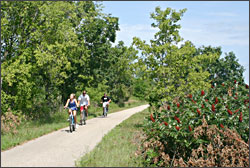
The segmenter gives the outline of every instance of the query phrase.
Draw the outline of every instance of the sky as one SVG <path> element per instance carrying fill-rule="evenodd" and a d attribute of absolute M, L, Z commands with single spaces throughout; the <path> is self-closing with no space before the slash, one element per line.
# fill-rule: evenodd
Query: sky
<path fill-rule="evenodd" d="M 244 74 L 245 82 L 249 84 L 249 1 L 211 1 L 213 2 L 205 1 L 103 1 L 103 12 L 113 14 L 111 15 L 119 18 L 119 23 L 120 31 L 117 32 L 116 43 L 121 40 L 124 41 L 125 45 L 130 46 L 132 42 L 133 37 L 138 37 L 142 40 L 146 40 L 147 42 L 154 37 L 154 33 L 156 33 L 157 29 L 151 27 L 151 23 L 153 23 L 153 19 L 150 19 L 150 13 L 154 12 L 155 7 L 160 6 L 162 10 L 166 9 L 168 7 L 178 10 L 180 9 L 187 8 L 187 10 L 179 23 L 181 24 L 180 34 L 184 39 L 184 41 L 189 40 L 197 47 L 203 46 L 208 46 L 217 47 L 221 46 L 223 54 L 222 57 L 224 57 L 226 53 L 233 51 L 242 66 L 244 66 L 245 70 Z"/>

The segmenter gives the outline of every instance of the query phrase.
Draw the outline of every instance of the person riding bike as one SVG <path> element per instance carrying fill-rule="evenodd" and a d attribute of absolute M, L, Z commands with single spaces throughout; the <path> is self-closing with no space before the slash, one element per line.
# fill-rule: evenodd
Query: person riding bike
<path fill-rule="evenodd" d="M 108 110 L 109 102 L 110 104 L 111 100 L 107 95 L 105 92 L 103 97 L 102 95 L 101 102 L 102 105 L 103 103 L 103 117 L 104 115 L 104 106 L 105 108 L 104 104 L 105 102 Z"/>
<path fill-rule="evenodd" d="M 69 112 L 68 110 L 69 116 L 72 111 L 73 113 L 75 124 L 77 123 L 77 119 L 76 115 L 77 107 L 79 107 L 78 103 L 77 103 L 75 94 L 71 93 L 73 94 L 70 94 L 70 97 L 67 101 L 65 106 L 63 107 L 65 108 L 69 107 Z"/>
<path fill-rule="evenodd" d="M 78 105 L 80 105 L 80 109 L 81 113 L 80 112 L 80 117 L 82 120 L 82 112 L 85 108 L 86 114 L 86 118 L 88 115 L 88 106 L 90 106 L 90 99 L 88 95 L 87 96 L 85 89 L 82 94 L 78 97 Z"/>

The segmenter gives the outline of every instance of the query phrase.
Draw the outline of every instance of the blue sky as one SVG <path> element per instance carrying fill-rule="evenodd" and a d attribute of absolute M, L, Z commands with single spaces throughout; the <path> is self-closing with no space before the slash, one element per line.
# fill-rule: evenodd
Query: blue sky
<path fill-rule="evenodd" d="M 125 44 L 129 46 L 132 42 L 132 38 L 136 36 L 148 42 L 153 38 L 154 34 L 157 30 L 150 26 L 153 21 L 150 17 L 150 13 L 154 11 L 155 7 L 159 6 L 163 9 L 170 7 L 177 10 L 187 8 L 187 11 L 180 22 L 181 26 L 180 35 L 186 40 L 190 40 L 197 47 L 203 45 L 207 46 L 210 45 L 214 47 L 221 46 L 223 53 L 233 51 L 239 60 L 239 63 L 245 67 L 246 71 L 244 72 L 245 82 L 249 84 L 249 1 L 215 1 L 211 2 L 207 1 L 180 1 L 182 2 L 174 1 L 103 1 L 104 13 L 110 13 L 114 16 L 119 17 L 119 23 L 120 31 L 117 32 L 117 41 L 121 40 L 125 42 Z"/>

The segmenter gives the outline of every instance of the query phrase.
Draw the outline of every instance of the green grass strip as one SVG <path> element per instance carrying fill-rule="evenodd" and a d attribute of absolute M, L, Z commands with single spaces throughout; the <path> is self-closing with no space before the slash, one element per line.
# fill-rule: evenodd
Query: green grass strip
<path fill-rule="evenodd" d="M 140 136 L 142 133 L 142 126 L 144 118 L 148 113 L 147 109 L 143 111 L 133 115 L 128 119 L 124 121 L 113 129 L 103 137 L 102 141 L 90 152 L 85 155 L 76 162 L 76 167 L 143 167 L 142 163 L 143 159 L 140 155 L 138 156 L 135 155 L 136 152 L 141 143 L 140 140 Z"/>

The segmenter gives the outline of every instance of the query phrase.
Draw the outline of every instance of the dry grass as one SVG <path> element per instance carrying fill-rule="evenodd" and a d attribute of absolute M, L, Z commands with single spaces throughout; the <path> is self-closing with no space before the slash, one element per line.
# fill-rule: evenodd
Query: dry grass
<path fill-rule="evenodd" d="M 1 133 L 4 134 L 9 133 L 16 134 L 17 132 L 17 126 L 19 126 L 21 122 L 21 121 L 20 117 L 17 116 L 12 113 L 10 109 L 9 108 L 8 112 L 3 115 L 1 115 Z"/>

